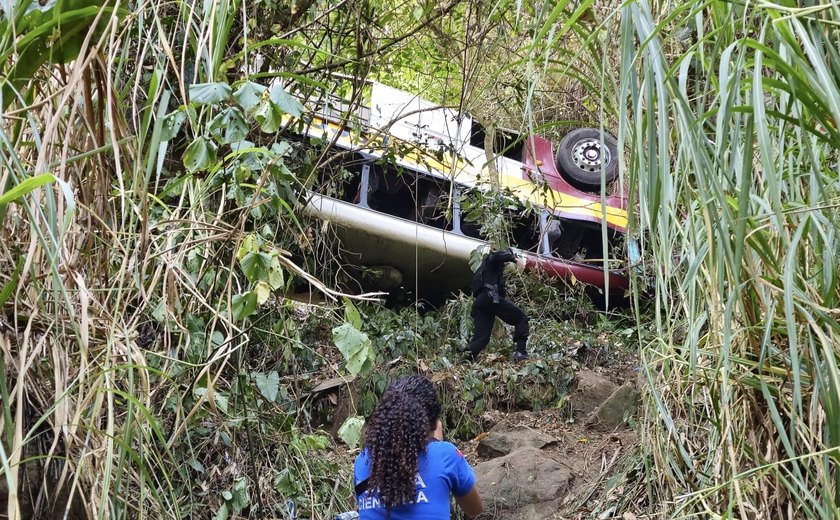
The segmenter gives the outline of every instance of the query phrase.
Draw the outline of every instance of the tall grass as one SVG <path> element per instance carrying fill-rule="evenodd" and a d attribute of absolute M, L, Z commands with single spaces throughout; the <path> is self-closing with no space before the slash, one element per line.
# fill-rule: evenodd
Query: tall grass
<path fill-rule="evenodd" d="M 288 498 L 276 492 L 278 471 L 306 463 L 300 486 L 286 493 L 327 511 L 342 507 L 343 502 L 317 486 L 339 487 L 341 474 L 325 460 L 307 462 L 305 454 L 325 441 L 300 432 L 294 421 L 296 412 L 266 398 L 284 385 L 259 385 L 303 345 L 285 307 L 268 302 L 259 327 L 235 314 L 235 298 L 249 287 L 235 257 L 245 235 L 270 220 L 276 244 L 295 243 L 295 221 L 291 212 L 279 215 L 264 209 L 274 178 L 243 181 L 250 198 L 234 197 L 210 175 L 190 175 L 180 161 L 187 143 L 204 134 L 216 113 L 209 107 L 188 108 L 181 140 L 165 136 L 168 112 L 188 102 L 189 83 L 227 81 L 226 71 L 240 62 L 226 63 L 245 30 L 233 22 L 245 13 L 243 3 L 231 2 L 144 2 L 131 12 L 98 2 L 59 2 L 41 6 L 22 1 L 0 21 L 0 70 L 10 72 L 4 83 L 0 129 L 0 351 L 2 503 L 8 518 L 49 517 L 143 518 L 222 517 L 249 509 L 264 516 L 276 515 Z M 285 254 L 272 249 L 283 271 L 309 277 Z M 248 340 L 258 332 L 266 336 L 256 353 Z M 212 164 L 217 172 L 237 159 L 229 155 Z M 33 178 L 56 181 L 30 191 Z"/>
<path fill-rule="evenodd" d="M 639 323 L 654 322 L 657 341 L 638 345 L 648 385 L 646 412 L 641 427 L 644 478 L 623 502 L 628 509 L 640 494 L 650 513 L 670 517 L 733 518 L 840 518 L 840 231 L 837 210 L 840 205 L 840 54 L 837 44 L 840 9 L 836 3 L 704 2 L 630 0 L 619 6 L 560 2 L 536 17 L 531 48 L 531 66 L 543 61 L 543 72 L 564 76 L 601 101 L 605 129 L 615 131 L 625 152 L 620 182 L 627 184 L 636 207 L 630 227 L 643 246 L 643 264 L 632 293 Z M 556 43 L 563 34 L 574 34 L 573 40 Z"/>
<path fill-rule="evenodd" d="M 840 514 L 840 287 L 840 228 L 836 211 L 840 203 L 840 56 L 837 45 L 840 8 L 808 1 L 800 9 L 767 2 L 677 2 L 653 7 L 646 1 L 629 2 L 620 9 L 620 140 L 629 151 L 624 170 L 639 206 L 635 228 L 647 253 L 646 271 L 653 286 L 657 342 L 639 346 L 650 391 L 642 433 L 649 463 L 651 505 L 668 510 L 673 517 L 748 518 L 837 518 Z"/>

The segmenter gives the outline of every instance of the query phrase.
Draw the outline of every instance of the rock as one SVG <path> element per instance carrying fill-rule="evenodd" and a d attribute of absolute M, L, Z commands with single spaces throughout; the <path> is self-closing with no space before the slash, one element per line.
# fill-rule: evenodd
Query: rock
<path fill-rule="evenodd" d="M 584 417 L 588 415 L 611 396 L 617 387 L 616 385 L 599 374 L 591 371 L 579 371 L 576 376 L 577 382 L 577 387 L 571 398 L 571 402 L 576 415 Z"/>
<path fill-rule="evenodd" d="M 531 447 L 539 449 L 556 442 L 556 439 L 548 435 L 526 426 L 517 426 L 510 428 L 500 424 L 492 429 L 485 438 L 480 441 L 477 447 L 477 453 L 481 456 L 490 458 L 504 456 L 521 447 Z"/>
<path fill-rule="evenodd" d="M 492 429 L 501 422 L 504 418 L 504 414 L 498 410 L 488 410 L 483 412 L 481 416 L 481 426 L 484 431 L 487 431 Z"/>
<path fill-rule="evenodd" d="M 587 425 L 601 431 L 608 431 L 613 430 L 622 424 L 626 416 L 635 414 L 638 409 L 640 402 L 640 395 L 633 383 L 626 383 L 614 391 L 612 395 L 592 412 L 586 421 Z"/>
<path fill-rule="evenodd" d="M 522 447 L 507 455 L 478 464 L 475 468 L 477 480 L 477 488 L 485 504 L 485 510 L 493 514 L 495 518 L 506 518 L 495 513 L 505 510 L 510 511 L 534 504 L 553 501 L 560 498 L 568 491 L 572 475 L 568 468 L 548 457 L 545 452 L 533 447 Z M 529 516 L 514 516 L 509 518 L 532 518 Z"/>

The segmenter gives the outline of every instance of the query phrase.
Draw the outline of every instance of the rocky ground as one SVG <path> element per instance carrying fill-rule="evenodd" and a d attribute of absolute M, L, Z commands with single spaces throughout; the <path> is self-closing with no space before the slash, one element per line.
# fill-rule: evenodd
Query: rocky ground
<path fill-rule="evenodd" d="M 573 415 L 561 409 L 538 412 L 523 411 L 510 413 L 486 411 L 482 420 L 490 428 L 468 443 L 460 443 L 461 448 L 475 468 L 486 511 L 480 518 L 519 519 L 589 518 L 591 514 L 591 499 L 603 493 L 605 483 L 623 459 L 637 445 L 637 436 L 630 427 L 639 405 L 637 374 L 630 365 L 611 370 L 581 370 L 576 375 L 575 391 L 569 397 Z M 598 517 L 609 518 L 636 518 L 632 515 L 616 516 L 608 510 Z"/>

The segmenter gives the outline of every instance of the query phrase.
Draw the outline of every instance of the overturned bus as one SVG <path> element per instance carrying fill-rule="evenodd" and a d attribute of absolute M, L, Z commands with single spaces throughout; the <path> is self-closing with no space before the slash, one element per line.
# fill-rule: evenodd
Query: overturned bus
<path fill-rule="evenodd" d="M 510 131 L 495 131 L 488 140 L 486 129 L 472 118 L 379 83 L 370 82 L 370 105 L 351 110 L 344 103 L 314 105 L 312 115 L 302 122 L 301 133 L 326 145 L 331 154 L 323 174 L 312 187 L 306 208 L 310 214 L 333 224 L 342 244 L 345 262 L 372 269 L 386 268 L 397 275 L 394 283 L 429 299 L 470 286 L 470 254 L 488 244 L 480 219 L 503 218 L 507 223 L 509 245 L 526 259 L 526 269 L 542 271 L 546 276 L 586 284 L 595 299 L 622 299 L 628 287 L 627 199 L 618 184 L 618 152 L 615 139 L 594 129 L 573 129 L 556 145 L 537 135 L 522 136 Z M 499 215 L 482 212 L 482 195 L 495 186 L 515 202 Z"/>

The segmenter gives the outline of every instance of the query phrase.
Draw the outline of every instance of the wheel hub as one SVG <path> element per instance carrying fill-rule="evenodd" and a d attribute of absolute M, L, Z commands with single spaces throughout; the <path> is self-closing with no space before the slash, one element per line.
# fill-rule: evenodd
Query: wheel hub
<path fill-rule="evenodd" d="M 600 140 L 590 138 L 581 140 L 573 147 L 572 156 L 573 161 L 578 168 L 590 172 L 595 172 L 601 169 L 602 164 L 609 164 L 611 158 L 609 149 L 601 144 Z"/>

